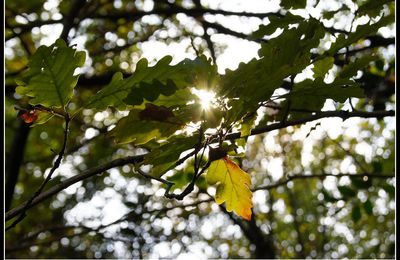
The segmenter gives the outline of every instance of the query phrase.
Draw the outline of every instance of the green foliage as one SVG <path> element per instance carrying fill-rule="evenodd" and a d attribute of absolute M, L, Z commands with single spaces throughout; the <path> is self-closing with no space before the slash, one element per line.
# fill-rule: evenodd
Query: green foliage
<path fill-rule="evenodd" d="M 85 61 L 85 52 L 81 51 L 77 52 L 72 48 L 67 46 L 63 40 L 57 40 L 56 43 L 48 47 L 46 46 L 41 46 L 32 57 L 28 65 L 29 69 L 22 74 L 22 79 L 18 81 L 19 87 L 15 88 L 18 94 L 30 97 L 29 104 L 38 105 L 38 104 L 49 107 L 60 107 L 64 108 L 72 96 L 73 90 L 77 82 L 78 76 L 74 76 L 75 69 L 83 65 Z"/>
<path fill-rule="evenodd" d="M 356 76 L 357 72 L 360 70 L 364 69 L 370 63 L 379 59 L 376 55 L 372 55 L 370 56 L 364 56 L 360 58 L 357 58 L 355 61 L 348 64 L 344 66 L 342 70 L 339 72 L 338 76 L 342 78 L 346 78 Z"/>
<path fill-rule="evenodd" d="M 356 193 L 351 187 L 347 186 L 338 186 L 338 189 L 342 195 L 344 199 L 348 199 L 353 197 L 357 194 Z"/>
<path fill-rule="evenodd" d="M 117 125 L 109 134 L 117 143 L 128 143 L 133 142 L 137 145 L 144 144 L 153 139 L 157 138 L 163 138 L 165 139 L 183 126 L 181 121 L 173 115 L 158 119 L 157 118 L 145 117 L 141 116 L 146 109 L 142 110 L 134 109 L 129 112 L 128 116 L 125 117 L 120 120 Z M 157 114 L 157 110 L 155 113 Z"/>
<path fill-rule="evenodd" d="M 325 83 L 320 80 L 314 80 L 307 79 L 294 85 L 292 92 L 287 95 L 294 99 L 311 100 L 307 98 L 314 97 L 314 101 L 324 101 L 329 98 L 334 100 L 338 102 L 344 102 L 347 98 L 352 97 L 358 97 L 360 98 L 364 96 L 363 91 L 355 82 L 350 80 L 346 80 L 338 78 L 334 82 L 330 83 Z"/>
<path fill-rule="evenodd" d="M 391 14 L 381 18 L 378 22 L 365 24 L 366 25 L 361 25 L 357 27 L 355 31 L 351 33 L 346 36 L 344 34 L 340 34 L 337 38 L 337 40 L 331 45 L 329 50 L 326 53 L 326 55 L 332 55 L 334 54 L 343 48 L 344 48 L 354 43 L 363 38 L 376 33 L 378 29 L 389 24 L 393 23 L 395 18 L 393 14 Z"/>
<path fill-rule="evenodd" d="M 141 105 L 144 98 L 148 101 L 155 101 L 160 95 L 169 96 L 173 94 L 177 89 L 181 89 L 187 87 L 207 88 L 208 84 L 212 84 L 216 71 L 216 67 L 211 65 L 209 61 L 204 56 L 193 60 L 187 59 L 175 65 L 169 65 L 172 60 L 172 56 L 166 56 L 150 68 L 146 59 L 142 59 L 137 63 L 135 73 L 124 80 L 121 72 L 114 75 L 110 84 L 105 87 L 88 100 L 84 107 L 93 108 L 100 110 L 111 106 L 122 110 L 126 109 L 129 105 Z"/>
<path fill-rule="evenodd" d="M 371 17 L 375 17 L 381 14 L 381 12 L 385 5 L 386 4 L 387 4 L 394 1 L 392 0 L 368 0 L 363 3 L 363 4 L 359 6 L 358 11 L 357 11 L 359 15 L 367 15 Z"/>
<path fill-rule="evenodd" d="M 314 77 L 315 79 L 320 78 L 323 80 L 325 76 L 332 67 L 334 63 L 334 58 L 332 57 L 326 57 L 326 58 L 319 60 L 317 60 L 313 65 L 315 66 L 313 67 Z"/>
<path fill-rule="evenodd" d="M 309 50 L 318 46 L 320 40 L 324 35 L 324 31 L 321 25 L 315 20 L 301 22 L 298 28 L 287 30 L 286 32 L 262 45 L 258 55 L 262 58 L 258 60 L 254 59 L 246 64 L 242 63 L 236 71 L 228 71 L 221 81 L 221 88 L 218 94 L 224 97 L 235 98 L 239 98 L 232 110 L 239 112 L 227 122 L 239 120 L 247 111 L 251 112 L 258 106 L 258 102 L 269 99 L 277 88 L 283 84 L 285 78 L 298 73 L 311 64 L 310 55 Z"/>
<path fill-rule="evenodd" d="M 269 17 L 269 24 L 265 25 L 260 25 L 259 29 L 252 34 L 253 39 L 254 38 L 261 38 L 266 35 L 270 35 L 274 33 L 278 28 L 284 29 L 288 28 L 289 25 L 293 24 L 297 24 L 305 20 L 304 19 L 303 17 L 297 15 L 293 15 L 293 14 L 289 12 L 283 17 L 274 17 L 276 16 Z"/>
<path fill-rule="evenodd" d="M 360 220 L 362 216 L 361 209 L 359 204 L 357 204 L 353 206 L 352 213 L 351 211 L 352 220 L 356 223 Z"/>
<path fill-rule="evenodd" d="M 307 79 L 294 85 L 292 91 L 283 97 L 287 97 L 287 102 L 285 102 L 286 107 L 290 104 L 289 109 L 293 109 L 290 113 L 291 119 L 297 119 L 317 111 L 321 110 L 326 100 L 329 99 L 342 103 L 350 97 L 363 97 L 364 93 L 357 83 L 351 80 L 346 80 L 338 78 L 333 82 L 328 84 L 322 81 L 320 77 L 315 80 Z M 282 115 L 286 110 L 283 110 L 279 113 Z"/>
<path fill-rule="evenodd" d="M 290 8 L 297 9 L 305 8 L 307 3 L 307 0 L 281 0 L 281 4 L 280 4 L 283 8 L 290 9 Z"/>
<path fill-rule="evenodd" d="M 175 168 L 176 161 L 177 161 L 182 153 L 194 147 L 199 141 L 199 136 L 197 135 L 190 136 L 180 135 L 174 135 L 169 138 L 164 142 L 157 147 L 151 150 L 145 157 L 143 164 L 148 164 L 153 166 L 151 173 L 152 176 L 160 177 L 169 170 Z"/>
<path fill-rule="evenodd" d="M 71 13 L 76 1 L 6 1 L 6 129 L 6 157 L 10 158 L 20 138 L 20 125 L 14 105 L 27 110 L 41 108 L 50 111 L 68 110 L 72 115 L 67 145 L 62 164 L 45 189 L 99 168 L 103 172 L 87 178 L 30 209 L 26 219 L 6 234 L 6 246 L 21 246 L 18 250 L 6 251 L 7 258 L 178 258 L 179 254 L 189 252 L 192 244 L 203 245 L 208 258 L 390 258 L 394 256 L 393 245 L 395 188 L 393 178 L 387 178 L 395 171 L 394 130 L 387 120 L 361 119 L 355 135 L 344 130 L 333 143 L 324 136 L 331 136 L 323 119 L 312 127 L 305 141 L 303 128 L 284 125 L 320 112 L 327 100 L 333 100 L 336 110 L 347 110 L 346 99 L 354 97 L 355 111 L 392 109 L 395 86 L 395 60 L 390 51 L 382 51 L 391 41 L 380 28 L 393 26 L 394 1 L 382 0 L 353 1 L 352 5 L 338 3 L 333 11 L 319 1 L 281 0 L 281 10 L 260 20 L 260 28 L 249 35 L 236 34 L 259 45 L 258 57 L 220 75 L 215 64 L 225 48 L 214 33 L 230 33 L 220 25 L 203 19 L 200 6 L 193 10 L 182 1 L 154 1 L 151 20 L 141 16 L 147 7 L 140 1 L 86 1 L 82 8 Z M 13 199 L 12 208 L 29 199 L 43 181 L 63 143 L 63 118 L 37 110 L 38 116 L 29 131 Z M 59 40 L 51 46 L 40 46 L 46 33 L 45 24 L 56 22 L 65 26 L 73 13 L 72 26 L 67 38 L 82 43 L 90 58 L 90 68 L 86 67 L 77 87 L 78 75 L 73 73 L 85 62 L 85 54 Z M 170 56 L 153 60 L 144 59 L 140 43 L 155 40 L 165 43 L 180 42 L 199 57 L 174 63 Z M 107 228 L 106 218 L 108 205 L 117 201 L 123 203 L 114 213 L 123 216 Z M 178 15 L 182 12 L 202 26 L 210 24 L 200 45 L 201 36 L 190 23 L 184 24 Z M 194 180 L 195 188 L 180 202 L 164 196 L 164 187 L 176 196 Z M 139 153 L 140 160 L 103 171 L 104 166 Z M 210 106 L 205 107 L 199 90 L 212 91 L 216 95 Z M 357 243 L 349 243 L 347 234 L 337 234 L 336 224 L 346 225 Z M 165 244 L 173 248 L 168 255 L 156 255 L 159 244 Z M 214 53 L 203 48 L 215 46 L 215 62 L 198 53 Z M 226 203 L 219 208 L 209 202 L 215 183 L 217 203 Z M 278 129 L 246 138 L 252 133 L 269 127 Z M 223 211 L 223 207 L 235 211 L 249 222 Z M 104 198 L 105 204 L 93 206 L 93 197 Z M 310 6 L 322 12 L 320 16 L 308 13 Z M 340 22 L 353 20 L 352 32 L 345 32 L 351 25 Z M 19 95 L 13 95 L 16 77 Z M 53 21 L 58 11 L 62 17 L 62 21 Z M 348 172 L 355 172 L 355 176 L 338 177 Z M 175 183 L 171 186 L 165 182 L 158 183 L 160 178 Z M 208 16 L 221 10 L 204 11 Z M 28 237 L 43 228 L 35 238 Z M 71 223 L 83 228 L 70 228 Z M 80 210 L 86 203 L 90 209 Z M 18 164 L 13 159 L 9 165 Z M 145 174 L 138 174 L 139 167 Z M 211 43 L 205 38 L 211 35 Z M 18 73 L 27 66 L 26 72 Z"/>
<path fill-rule="evenodd" d="M 365 211 L 368 215 L 372 215 L 373 213 L 373 206 L 372 202 L 368 199 L 363 203 L 363 207 Z"/>

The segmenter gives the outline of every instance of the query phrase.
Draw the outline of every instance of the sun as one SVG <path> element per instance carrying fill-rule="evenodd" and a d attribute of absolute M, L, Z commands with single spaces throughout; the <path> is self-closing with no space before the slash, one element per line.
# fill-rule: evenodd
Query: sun
<path fill-rule="evenodd" d="M 215 93 L 211 91 L 204 90 L 200 90 L 193 88 L 193 93 L 197 96 L 199 97 L 202 108 L 206 110 L 210 109 L 212 105 L 215 101 L 216 100 Z"/>

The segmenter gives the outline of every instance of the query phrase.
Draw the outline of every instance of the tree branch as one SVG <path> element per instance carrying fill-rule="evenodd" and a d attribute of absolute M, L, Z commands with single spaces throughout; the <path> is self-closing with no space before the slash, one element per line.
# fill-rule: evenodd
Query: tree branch
<path fill-rule="evenodd" d="M 131 156 L 123 158 L 117 159 L 94 168 L 87 170 L 80 174 L 70 178 L 54 186 L 45 192 L 42 193 L 36 197 L 28 207 L 30 208 L 45 200 L 55 194 L 80 181 L 101 173 L 112 168 L 122 166 L 131 163 L 137 163 L 142 161 L 144 157 L 142 154 L 138 156 Z M 5 217 L 7 221 L 19 214 L 27 204 L 27 201 L 18 206 L 14 208 L 7 212 L 6 211 Z"/>
<path fill-rule="evenodd" d="M 255 135 L 265 133 L 273 130 L 277 130 L 289 126 L 297 125 L 323 118 L 332 117 L 339 117 L 346 119 L 352 117 L 373 118 L 383 116 L 395 116 L 395 111 L 391 110 L 389 111 L 363 112 L 359 111 L 350 112 L 346 111 L 326 111 L 317 113 L 309 117 L 297 120 L 289 121 L 282 123 L 277 123 L 258 128 L 252 130 L 250 135 Z M 74 184 L 80 181 L 103 172 L 109 169 L 131 163 L 135 163 L 142 162 L 146 154 L 136 156 L 117 159 L 94 168 L 87 170 L 80 174 L 70 178 L 61 183 L 56 185 L 47 191 L 41 194 L 36 198 L 34 199 L 29 207 L 33 206 Z M 5 220 L 8 221 L 20 213 L 26 204 L 26 202 L 5 213 Z M 241 138 L 241 132 L 233 133 L 226 136 L 226 140 L 232 140 Z M 182 163 L 180 159 L 177 163 Z M 308 178 L 307 176 L 302 178 Z"/>
<path fill-rule="evenodd" d="M 67 15 L 63 20 L 63 29 L 61 34 L 60 37 L 62 39 L 66 42 L 68 42 L 68 35 L 70 30 L 74 27 L 75 23 L 75 19 L 82 8 L 86 3 L 86 0 L 75 0 L 71 2 L 71 7 Z"/>
<path fill-rule="evenodd" d="M 252 188 L 253 193 L 254 191 L 263 190 L 268 190 L 273 189 L 286 184 L 291 181 L 297 179 L 321 178 L 329 177 L 330 176 L 338 178 L 343 177 L 358 178 L 362 178 L 366 177 L 371 178 L 386 179 L 395 177 L 395 175 L 385 174 L 338 174 L 326 173 L 326 174 L 304 175 L 294 175 L 290 176 L 283 180 L 279 181 L 276 183 L 264 186 L 260 186 L 253 189 Z"/>
<path fill-rule="evenodd" d="M 198 16 L 208 14 L 216 15 L 218 14 L 228 16 L 236 16 L 253 17 L 264 18 L 272 16 L 279 17 L 283 17 L 283 15 L 278 12 L 257 13 L 247 12 L 238 12 L 222 10 L 218 9 L 200 8 L 199 7 L 188 9 L 181 7 L 175 5 L 173 8 L 156 8 L 150 11 L 141 11 L 137 10 L 132 12 L 122 12 L 106 14 L 95 14 L 88 16 L 88 18 L 97 19 L 110 19 L 114 20 L 116 19 L 123 18 L 131 20 L 140 18 L 147 15 L 165 15 L 169 16 L 181 13 L 191 16 Z"/>
<path fill-rule="evenodd" d="M 16 184 L 17 183 L 21 165 L 22 164 L 25 151 L 26 144 L 31 127 L 27 124 L 21 120 L 17 120 L 19 121 L 19 125 L 15 133 L 10 152 L 7 158 L 5 166 L 5 175 L 6 179 L 5 188 L 5 210 L 7 211 L 10 209 L 13 197 Z"/>
<path fill-rule="evenodd" d="M 288 127 L 289 126 L 299 125 L 302 124 L 324 118 L 337 117 L 341 118 L 345 120 L 352 117 L 371 118 L 376 118 L 382 116 L 386 117 L 387 116 L 395 116 L 395 110 L 383 111 L 366 112 L 360 111 L 354 111 L 352 112 L 340 110 L 341 111 L 322 111 L 310 116 L 301 119 L 283 122 L 276 123 L 257 128 L 252 130 L 249 136 L 265 133 L 270 131 Z M 241 132 L 233 133 L 227 135 L 225 139 L 228 140 L 232 140 L 240 138 Z"/>
<path fill-rule="evenodd" d="M 61 148 L 57 158 L 54 163 L 48 175 L 39 188 L 34 194 L 28 201 L 23 208 L 22 207 L 21 213 L 17 219 L 9 226 L 4 230 L 7 231 L 13 228 L 14 227 L 26 217 L 26 212 L 32 203 L 40 194 L 46 185 L 51 179 L 52 176 L 55 171 L 60 165 L 62 159 L 65 152 L 68 137 L 69 131 L 69 127 L 70 119 L 68 113 L 66 113 L 65 120 L 65 124 L 64 139 L 63 144 Z"/>

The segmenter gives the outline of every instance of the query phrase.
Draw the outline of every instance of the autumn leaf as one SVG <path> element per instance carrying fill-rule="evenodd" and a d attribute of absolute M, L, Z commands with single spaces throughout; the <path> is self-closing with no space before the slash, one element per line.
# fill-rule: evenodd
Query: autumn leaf
<path fill-rule="evenodd" d="M 28 124 L 36 121 L 38 117 L 37 111 L 33 109 L 34 110 L 20 110 L 17 116 L 21 118 L 24 122 Z"/>
<path fill-rule="evenodd" d="M 217 189 L 215 199 L 218 204 L 221 204 L 225 202 L 227 212 L 233 211 L 238 215 L 247 220 L 251 220 L 252 197 L 252 193 L 249 188 L 251 184 L 250 176 L 231 160 L 226 155 L 223 159 L 216 160 L 211 163 L 206 176 L 207 182 L 210 184 L 217 184 Z"/>

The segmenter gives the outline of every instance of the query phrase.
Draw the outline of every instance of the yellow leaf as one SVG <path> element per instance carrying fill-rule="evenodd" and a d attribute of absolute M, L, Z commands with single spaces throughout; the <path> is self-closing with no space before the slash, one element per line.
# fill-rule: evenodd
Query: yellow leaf
<path fill-rule="evenodd" d="M 247 220 L 251 220 L 252 197 L 252 193 L 249 188 L 251 184 L 250 176 L 231 160 L 227 157 L 221 158 L 223 159 L 216 160 L 211 163 L 206 176 L 207 182 L 210 184 L 217 184 L 217 189 L 215 199 L 218 204 L 221 204 L 225 202 L 227 212 L 233 211 L 238 215 Z"/>

